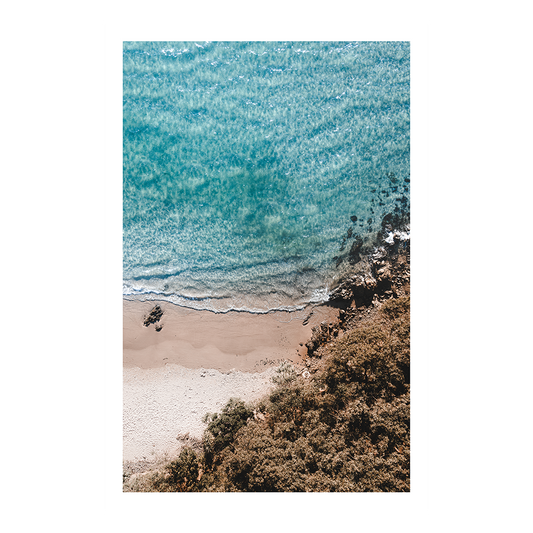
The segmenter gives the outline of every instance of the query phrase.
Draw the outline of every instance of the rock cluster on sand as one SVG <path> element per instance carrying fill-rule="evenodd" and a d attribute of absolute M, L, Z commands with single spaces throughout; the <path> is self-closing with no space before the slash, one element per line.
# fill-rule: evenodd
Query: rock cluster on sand
<path fill-rule="evenodd" d="M 143 324 L 146 327 L 157 322 L 159 322 L 163 314 L 163 312 L 160 306 L 156 305 L 151 311 L 144 319 Z M 162 325 L 160 325 L 155 327 L 158 332 L 162 327 Z"/>

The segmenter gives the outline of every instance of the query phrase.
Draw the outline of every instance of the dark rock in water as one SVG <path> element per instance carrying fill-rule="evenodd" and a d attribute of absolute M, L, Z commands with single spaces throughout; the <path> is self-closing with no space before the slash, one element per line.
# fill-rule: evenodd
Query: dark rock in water
<path fill-rule="evenodd" d="M 368 218 L 367 223 L 369 225 L 371 225 L 373 221 L 372 218 Z"/>
<path fill-rule="evenodd" d="M 357 216 L 354 215 L 350 217 L 350 218 L 352 222 L 356 222 L 357 220 Z"/>
<path fill-rule="evenodd" d="M 147 327 L 151 324 L 158 322 L 161 318 L 163 314 L 163 311 L 159 305 L 156 305 L 151 311 L 144 319 L 143 324 L 146 328 Z M 158 331 L 163 327 L 161 325 L 161 327 Z"/>
<path fill-rule="evenodd" d="M 340 251 L 343 251 L 345 249 L 346 243 L 346 238 L 343 238 L 343 240 L 341 244 Z"/>
<path fill-rule="evenodd" d="M 353 229 L 354 228 L 350 227 L 347 232 L 347 239 L 351 238 L 353 233 Z"/>
<path fill-rule="evenodd" d="M 361 236 L 357 235 L 356 235 L 354 239 L 354 241 L 350 250 L 350 255 L 359 251 L 363 244 L 363 240 Z"/>
<path fill-rule="evenodd" d="M 349 254 L 349 261 L 352 265 L 353 264 L 357 263 L 360 259 L 360 251 L 363 245 L 363 240 L 360 236 L 356 235 L 351 247 L 348 256 Z"/>
<path fill-rule="evenodd" d="M 371 207 L 370 209 L 370 213 L 373 214 L 374 214 L 374 211 Z"/>
<path fill-rule="evenodd" d="M 392 213 L 388 213 L 383 217 L 382 222 L 382 228 L 387 228 L 387 226 L 391 226 L 391 230 L 392 228 L 392 226 L 394 217 Z"/>
<path fill-rule="evenodd" d="M 393 213 L 388 213 L 383 217 L 381 225 L 383 233 L 390 232 L 400 227 L 402 223 L 402 218 L 399 212 L 398 206 L 397 205 Z"/>
<path fill-rule="evenodd" d="M 336 260 L 336 268 L 338 268 L 343 261 L 343 258 L 341 257 L 337 257 Z"/>

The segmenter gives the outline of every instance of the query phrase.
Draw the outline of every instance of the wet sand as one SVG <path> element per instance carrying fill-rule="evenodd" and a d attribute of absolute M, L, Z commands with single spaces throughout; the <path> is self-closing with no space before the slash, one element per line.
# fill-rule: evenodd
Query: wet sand
<path fill-rule="evenodd" d="M 261 371 L 278 361 L 289 360 L 297 364 L 302 363 L 307 351 L 304 344 L 311 336 L 311 328 L 323 321 L 332 321 L 337 315 L 337 310 L 324 306 L 309 307 L 305 310 L 294 312 L 273 312 L 266 314 L 253 314 L 241 312 L 216 313 L 182 308 L 166 302 L 136 302 L 124 300 L 124 367 L 155 368 L 173 363 L 188 368 L 208 368 L 226 372 L 233 369 L 248 372 Z M 142 324 L 144 318 L 157 303 L 163 311 L 160 321 L 146 327 Z M 163 326 L 160 331 L 156 331 L 156 326 Z M 308 323 L 304 326 L 304 322 L 309 315 Z"/>

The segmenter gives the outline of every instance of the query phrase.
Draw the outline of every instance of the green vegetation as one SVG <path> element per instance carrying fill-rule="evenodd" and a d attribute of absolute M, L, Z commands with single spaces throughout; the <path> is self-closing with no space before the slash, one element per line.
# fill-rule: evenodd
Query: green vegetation
<path fill-rule="evenodd" d="M 154 480 L 154 489 L 161 492 L 194 492 L 200 490 L 199 476 L 200 472 L 200 461 L 195 451 L 190 448 L 184 448 L 179 455 L 178 459 L 168 464 L 163 475 L 157 476 Z"/>
<path fill-rule="evenodd" d="M 390 492 L 409 491 L 410 409 L 409 341 L 409 297 L 401 297 L 384 303 L 373 321 L 346 332 L 321 350 L 321 357 L 313 360 L 310 377 L 305 378 L 287 365 L 281 367 L 275 380 L 276 386 L 269 397 L 251 406 L 232 398 L 219 414 L 207 414 L 205 420 L 208 424 L 203 441 L 203 454 L 187 448 L 142 490 L 185 491 L 286 491 L 383 491 Z"/>
<path fill-rule="evenodd" d="M 237 399 L 231 398 L 223 409 L 221 414 L 208 414 L 204 417 L 204 421 L 208 426 L 203 439 L 204 451 L 204 459 L 207 465 L 211 465 L 220 452 L 233 443 L 240 428 L 243 427 L 252 416 L 254 412 L 242 401 Z"/>

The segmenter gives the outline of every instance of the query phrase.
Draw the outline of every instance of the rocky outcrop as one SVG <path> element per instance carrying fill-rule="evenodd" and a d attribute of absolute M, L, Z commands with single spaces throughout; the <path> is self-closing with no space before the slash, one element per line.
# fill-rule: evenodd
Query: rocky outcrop
<path fill-rule="evenodd" d="M 402 288 L 409 285 L 410 272 L 409 268 L 410 260 L 410 242 L 408 238 L 403 238 L 404 234 L 394 234 L 386 240 L 381 240 L 381 244 L 369 258 L 369 271 L 365 274 L 357 274 L 344 280 L 331 293 L 329 301 L 338 307 L 346 309 L 348 307 L 369 307 L 376 298 L 381 299 L 385 297 L 396 296 L 402 292 Z"/>
<path fill-rule="evenodd" d="M 307 351 L 307 355 L 310 356 L 321 346 L 325 344 L 334 338 L 338 336 L 340 330 L 339 328 L 339 324 L 330 322 L 330 323 L 323 322 L 318 326 L 312 327 L 312 335 L 310 340 L 306 343 Z"/>
<path fill-rule="evenodd" d="M 410 290 L 410 246 L 408 217 L 392 213 L 384 217 L 381 229 L 377 236 L 377 245 L 371 254 L 365 256 L 368 266 L 363 273 L 359 272 L 343 280 L 331 293 L 327 305 L 339 308 L 339 322 L 320 325 L 312 329 L 312 337 L 306 344 L 308 356 L 317 355 L 319 349 L 352 325 L 354 320 L 363 317 L 370 317 L 375 307 L 385 300 L 409 294 Z M 352 263 L 359 261 L 362 253 L 363 239 L 356 235 L 347 258 Z M 342 258 L 335 258 L 338 262 L 342 262 Z"/>
<path fill-rule="evenodd" d="M 367 306 L 372 303 L 373 297 L 377 284 L 375 279 L 371 277 L 364 277 L 360 275 L 357 275 L 352 278 L 347 279 L 332 292 L 329 300 L 334 302 L 343 301 L 347 303 L 354 304 L 356 307 Z"/>

